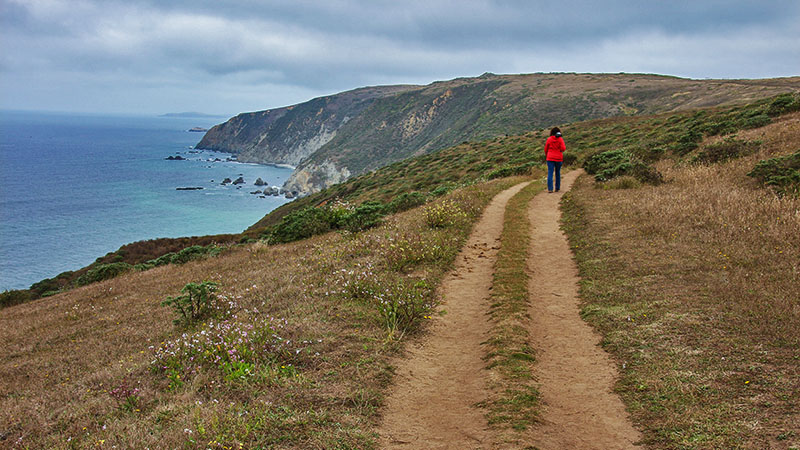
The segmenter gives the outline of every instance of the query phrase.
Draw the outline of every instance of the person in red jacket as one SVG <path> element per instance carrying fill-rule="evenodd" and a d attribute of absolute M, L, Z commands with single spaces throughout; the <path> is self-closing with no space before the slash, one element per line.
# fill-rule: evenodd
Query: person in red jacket
<path fill-rule="evenodd" d="M 544 148 L 548 170 L 547 182 L 548 192 L 550 193 L 554 192 L 553 187 L 553 177 L 555 172 L 555 192 L 559 192 L 561 179 L 560 170 L 563 163 L 563 153 L 566 149 L 562 134 L 558 127 L 554 127 L 551 131 Z"/>

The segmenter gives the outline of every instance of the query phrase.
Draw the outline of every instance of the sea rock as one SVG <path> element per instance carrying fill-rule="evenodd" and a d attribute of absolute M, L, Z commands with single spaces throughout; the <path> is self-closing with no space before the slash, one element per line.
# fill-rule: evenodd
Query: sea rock
<path fill-rule="evenodd" d="M 179 155 L 173 156 L 171 155 L 164 159 L 167 160 L 185 160 L 187 159 Z"/>
<path fill-rule="evenodd" d="M 267 184 L 267 183 L 262 180 L 262 178 L 258 177 L 254 184 L 257 186 L 263 186 Z"/>
<path fill-rule="evenodd" d="M 242 176 L 239 176 L 234 182 L 233 180 L 233 185 L 235 185 L 244 184 L 245 182 Z"/>
<path fill-rule="evenodd" d="M 177 187 L 176 190 L 182 191 L 201 190 L 205 188 L 201 187 Z"/>
<path fill-rule="evenodd" d="M 257 195 L 264 193 L 260 190 L 258 190 L 250 192 L 250 194 Z"/>
<path fill-rule="evenodd" d="M 222 182 L 221 184 L 224 185 L 230 184 L 233 181 L 229 178 L 225 178 Z"/>

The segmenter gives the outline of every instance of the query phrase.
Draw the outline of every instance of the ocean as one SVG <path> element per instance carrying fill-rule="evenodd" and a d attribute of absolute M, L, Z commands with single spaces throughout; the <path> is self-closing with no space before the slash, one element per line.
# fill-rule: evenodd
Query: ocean
<path fill-rule="evenodd" d="M 194 127 L 208 128 L 225 118 L 134 117 L 0 111 L 0 290 L 27 288 L 33 283 L 68 270 L 76 270 L 126 243 L 161 237 L 177 237 L 240 232 L 288 200 L 282 197 L 260 197 L 249 193 L 264 188 L 253 186 L 258 177 L 270 185 L 281 186 L 291 173 L 289 168 L 226 161 L 228 154 L 192 150 L 204 133 L 187 131 Z M 226 177 L 234 180 L 241 176 L 246 183 L 238 186 L 220 184 Z M 181 187 L 202 187 L 202 190 L 176 190 Z M 165 160 L 170 156 L 180 156 L 186 160 Z"/>

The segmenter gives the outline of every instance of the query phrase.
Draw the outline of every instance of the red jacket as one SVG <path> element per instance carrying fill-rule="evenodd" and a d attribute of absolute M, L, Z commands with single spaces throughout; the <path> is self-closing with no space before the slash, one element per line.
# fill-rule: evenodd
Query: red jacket
<path fill-rule="evenodd" d="M 563 162 L 563 153 L 566 149 L 564 141 L 562 137 L 551 136 L 546 140 L 545 148 L 546 160 L 549 161 Z"/>

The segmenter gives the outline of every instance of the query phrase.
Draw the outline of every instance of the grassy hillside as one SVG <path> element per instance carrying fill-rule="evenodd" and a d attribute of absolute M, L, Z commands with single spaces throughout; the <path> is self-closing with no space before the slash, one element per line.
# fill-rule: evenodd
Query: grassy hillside
<path fill-rule="evenodd" d="M 618 181 L 602 184 L 584 177 L 566 199 L 564 224 L 579 263 L 582 280 L 583 317 L 603 334 L 603 346 L 615 356 L 622 376 L 618 388 L 651 448 L 796 448 L 800 442 L 800 379 L 798 369 L 800 338 L 800 285 L 797 281 L 800 257 L 800 198 L 791 195 L 777 196 L 747 175 L 759 161 L 800 152 L 800 116 L 796 112 L 762 128 L 738 132 L 737 140 L 759 144 L 747 155 L 716 163 L 660 163 L 666 184 L 626 189 L 632 184 Z M 706 138 L 684 161 L 718 148 L 723 137 Z"/>
<path fill-rule="evenodd" d="M 254 237 L 260 235 L 291 212 L 339 199 L 355 203 L 371 200 L 388 201 L 399 195 L 412 192 L 425 192 L 473 183 L 478 180 L 528 172 L 529 168 L 543 162 L 542 146 L 548 130 L 540 129 L 517 135 L 500 137 L 482 141 L 467 142 L 435 152 L 395 163 L 354 178 L 325 190 L 281 206 L 248 229 L 244 234 Z M 581 164 L 588 156 L 611 150 L 623 150 L 628 157 L 648 165 L 664 158 L 681 158 L 697 148 L 704 136 L 729 136 L 738 131 L 763 126 L 781 114 L 798 107 L 796 96 L 783 95 L 742 105 L 645 116 L 621 117 L 595 120 L 562 126 L 568 149 L 567 163 Z"/>
<path fill-rule="evenodd" d="M 285 185 L 292 190 L 311 192 L 340 181 L 341 176 L 357 175 L 399 160 L 449 147 L 463 141 L 481 140 L 506 135 L 516 135 L 532 129 L 598 118 L 671 112 L 702 107 L 738 104 L 786 92 L 797 91 L 800 87 L 798 78 L 767 80 L 692 80 L 663 76 L 632 74 L 560 74 L 501 75 L 486 74 L 477 78 L 464 78 L 436 83 L 378 99 L 340 129 L 332 139 L 301 163 Z"/>
<path fill-rule="evenodd" d="M 606 117 L 651 114 L 742 103 L 800 89 L 800 78 L 788 78 L 765 80 L 694 80 L 643 74 L 586 74 L 564 73 L 511 75 L 496 75 L 488 73 L 478 77 L 436 82 L 426 86 L 384 86 L 358 89 L 315 99 L 294 106 L 241 114 L 211 129 L 197 146 L 238 154 L 242 161 L 292 164 L 298 167 L 284 186 L 287 190 L 309 193 L 397 161 L 449 147 L 465 141 L 484 140 L 506 135 L 517 135 L 536 128 Z"/>
<path fill-rule="evenodd" d="M 207 258 L 136 271 L 0 311 L 0 334 L 5 350 L 0 357 L 0 443 L 19 448 L 155 447 L 159 448 L 371 448 L 384 393 L 393 376 L 391 362 L 409 339 L 423 338 L 436 298 L 436 287 L 483 207 L 495 193 L 525 178 L 504 176 L 528 173 L 540 164 L 544 130 L 473 142 L 393 164 L 278 209 L 248 231 L 248 237 L 269 236 L 285 217 L 304 208 L 371 200 L 388 203 L 411 190 L 430 195 L 422 206 L 383 218 L 383 225 L 360 232 L 339 231 L 280 246 L 252 241 Z M 608 182 L 584 176 L 565 204 L 565 221 L 583 276 L 584 317 L 604 335 L 604 345 L 616 357 L 622 377 L 618 389 L 651 448 L 787 448 L 798 445 L 798 320 L 799 201 L 789 183 L 780 189 L 748 174 L 760 163 L 800 152 L 800 98 L 786 95 L 747 105 L 583 122 L 563 127 L 569 151 Z M 187 283 L 216 282 L 218 294 L 202 317 L 188 323 L 161 302 L 179 296 Z M 508 264 L 498 274 L 496 299 L 518 312 L 513 273 L 520 265 L 518 255 L 506 254 Z M 502 372 L 502 356 L 519 344 L 518 335 L 492 349 Z M 661 174 L 659 183 L 649 184 L 638 178 L 640 164 Z M 791 161 L 782 158 L 775 171 L 792 183 Z M 509 414 L 500 394 L 486 414 Z M 510 387 L 536 390 L 528 379 L 507 378 Z M 522 426 L 530 423 L 515 410 L 507 426 Z M 499 332 L 525 317 L 515 316 L 508 324 L 495 317 Z M 525 236 L 518 228 L 510 236 Z"/>
<path fill-rule="evenodd" d="M 399 349 L 399 343 L 423 330 L 437 298 L 434 290 L 482 209 L 496 192 L 520 180 L 506 179 L 441 198 L 435 203 L 391 218 L 380 228 L 356 234 L 331 233 L 293 244 L 272 246 L 256 243 L 234 249 L 218 257 L 129 274 L 0 312 L 0 335 L 5 347 L 0 363 L 0 432 L 5 442 L 24 448 L 150 447 L 159 448 L 371 448 L 375 439 L 371 429 L 392 371 L 389 360 Z M 208 315 L 190 324 L 173 324 L 174 313 L 160 303 L 190 282 L 218 282 L 218 297 Z"/>

